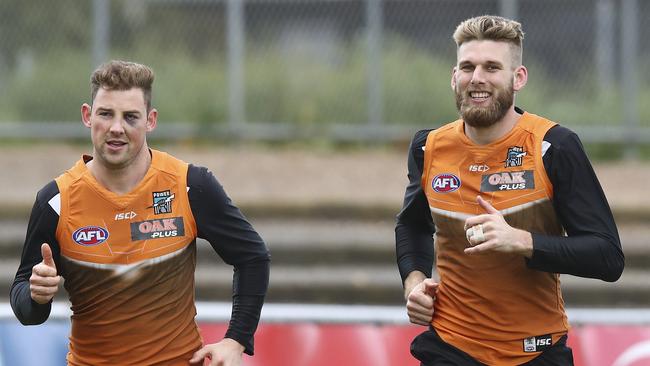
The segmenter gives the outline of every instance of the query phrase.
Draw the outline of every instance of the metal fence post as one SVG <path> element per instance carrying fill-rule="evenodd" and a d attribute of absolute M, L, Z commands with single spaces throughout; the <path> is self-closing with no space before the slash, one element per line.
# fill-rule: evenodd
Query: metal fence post
<path fill-rule="evenodd" d="M 615 54 L 614 45 L 615 30 L 614 26 L 615 18 L 615 9 L 613 0 L 598 0 L 595 13 L 597 26 L 595 34 L 596 54 L 596 65 L 598 76 L 599 87 L 602 95 L 605 90 L 614 87 L 615 62 L 614 57 Z"/>
<path fill-rule="evenodd" d="M 92 59 L 93 65 L 91 66 L 93 70 L 99 65 L 107 61 L 109 45 L 110 25 L 110 7 L 109 0 L 93 0 L 93 34 Z"/>
<path fill-rule="evenodd" d="M 638 131 L 640 118 L 638 97 L 639 93 L 639 86 L 637 78 L 638 68 L 638 44 L 639 21 L 638 17 L 639 9 L 637 0 L 625 0 L 621 2 L 622 6 L 621 13 L 621 40 L 622 48 L 621 52 L 622 78 L 622 92 L 625 135 L 627 139 L 627 143 L 625 144 L 624 155 L 625 159 L 636 159 L 639 155 L 639 151 L 637 131 Z"/>
<path fill-rule="evenodd" d="M 229 97 L 228 104 L 229 123 L 232 129 L 233 129 L 245 122 L 245 98 L 244 75 L 244 45 L 245 41 L 244 34 L 244 7 L 243 0 L 228 0 L 227 5 L 227 37 L 228 59 L 228 93 Z"/>
<path fill-rule="evenodd" d="M 382 0 L 366 0 L 367 36 L 367 47 L 368 85 L 368 125 L 379 125 L 383 124 L 383 83 L 382 50 L 383 21 Z"/>

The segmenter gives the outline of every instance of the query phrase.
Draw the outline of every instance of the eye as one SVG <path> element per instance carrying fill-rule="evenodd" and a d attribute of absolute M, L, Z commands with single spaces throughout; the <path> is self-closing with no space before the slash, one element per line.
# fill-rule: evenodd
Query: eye
<path fill-rule="evenodd" d="M 125 113 L 125 119 L 126 121 L 131 123 L 137 121 L 137 115 L 131 113 L 127 113 L 126 115 Z"/>
<path fill-rule="evenodd" d="M 99 110 L 98 115 L 104 117 L 109 117 L 113 115 L 108 111 L 100 111 Z"/>
<path fill-rule="evenodd" d="M 465 71 L 467 72 L 472 71 L 474 70 L 474 66 L 470 65 L 462 65 L 460 68 L 460 70 Z"/>

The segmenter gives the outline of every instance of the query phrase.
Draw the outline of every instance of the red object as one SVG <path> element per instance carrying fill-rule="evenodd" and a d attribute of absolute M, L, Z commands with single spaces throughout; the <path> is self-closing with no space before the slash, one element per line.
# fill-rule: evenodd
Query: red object
<path fill-rule="evenodd" d="M 378 329 L 382 334 L 384 342 L 384 347 L 387 353 L 388 361 L 388 365 L 413 366 L 419 366 L 420 362 L 413 357 L 410 353 L 410 344 L 415 337 L 425 331 L 427 327 L 411 325 L 386 325 L 384 326 L 378 326 Z"/>
<path fill-rule="evenodd" d="M 573 355 L 574 359 L 574 366 L 590 366 L 584 362 L 584 358 L 582 354 L 582 349 L 580 346 L 580 334 L 581 328 L 572 327 L 568 334 L 567 344 L 572 350 Z"/>
<path fill-rule="evenodd" d="M 650 327 L 645 326 L 608 326 L 590 325 L 580 328 L 579 344 L 582 354 L 584 366 L 646 366 L 650 365 Z"/>
<path fill-rule="evenodd" d="M 228 325 L 225 323 L 199 323 L 199 329 L 201 333 L 203 340 L 203 344 L 215 343 L 223 339 L 227 329 Z"/>
<path fill-rule="evenodd" d="M 339 325 L 335 324 L 297 323 L 283 324 L 261 324 L 255 335 L 255 357 L 245 356 L 243 364 L 247 366 L 328 366 L 332 365 L 345 366 L 371 365 L 376 366 L 416 366 L 420 364 L 409 354 L 410 343 L 415 336 L 426 329 L 422 327 L 410 326 L 352 324 Z M 200 328 L 205 343 L 214 343 L 222 339 L 227 328 L 227 324 L 201 323 Z"/>
<path fill-rule="evenodd" d="M 319 345 L 320 339 L 320 329 L 318 325 L 313 323 L 297 323 L 293 324 L 267 324 L 261 325 L 256 333 L 255 342 L 255 357 L 245 357 L 244 366 L 256 366 L 279 365 L 293 366 L 310 365 L 310 359 L 315 352 Z"/>
<path fill-rule="evenodd" d="M 362 365 L 385 366 L 416 366 L 420 363 L 410 355 L 410 342 L 427 328 L 409 325 L 335 324 L 301 323 L 265 323 L 258 328 L 255 339 L 255 357 L 244 357 L 243 366 L 358 366 Z M 569 333 L 568 344 L 573 350 L 575 366 L 650 366 L 650 326 L 618 326 L 588 325 L 572 328 Z M 213 343 L 222 339 L 227 329 L 227 324 L 211 323 L 201 323 L 200 328 L 205 343 Z"/>

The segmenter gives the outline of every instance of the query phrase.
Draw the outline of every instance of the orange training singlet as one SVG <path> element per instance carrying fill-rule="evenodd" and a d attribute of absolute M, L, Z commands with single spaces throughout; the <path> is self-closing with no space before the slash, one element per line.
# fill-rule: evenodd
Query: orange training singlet
<path fill-rule="evenodd" d="M 475 199 L 479 194 L 500 211 L 511 226 L 532 232 L 562 236 L 563 230 L 557 219 L 552 203 L 553 190 L 542 161 L 544 135 L 555 123 L 529 113 L 524 113 L 513 129 L 506 136 L 488 145 L 476 145 L 466 137 L 462 119 L 430 132 L 426 142 L 422 185 L 428 200 L 435 226 L 435 243 L 436 263 L 440 281 L 432 324 L 443 340 L 467 353 L 480 362 L 490 365 L 520 365 L 538 356 L 540 351 L 556 341 L 569 330 L 557 274 L 528 269 L 524 257 L 515 254 L 493 253 L 467 256 L 463 251 L 468 245 L 463 224 L 468 217 L 485 213 Z"/>
<path fill-rule="evenodd" d="M 152 163 L 144 178 L 132 192 L 120 196 L 109 191 L 99 184 L 87 168 L 83 159 L 56 180 L 60 193 L 60 216 L 56 234 L 61 250 L 61 272 L 72 306 L 72 327 L 70 339 L 70 351 L 67 358 L 69 365 L 186 365 L 194 352 L 201 347 L 201 338 L 194 319 L 196 312 L 194 304 L 194 273 L 196 261 L 195 241 L 197 230 L 187 196 L 187 164 L 164 153 L 152 150 Z"/>

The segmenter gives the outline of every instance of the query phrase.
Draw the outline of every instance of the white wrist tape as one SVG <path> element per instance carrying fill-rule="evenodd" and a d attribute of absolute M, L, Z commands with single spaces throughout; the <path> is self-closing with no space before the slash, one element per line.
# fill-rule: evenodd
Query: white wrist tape
<path fill-rule="evenodd" d="M 482 224 L 478 224 L 467 229 L 466 234 L 467 239 L 469 243 L 473 245 L 471 239 L 473 238 L 475 242 L 479 242 L 476 244 L 479 244 L 485 241 L 485 238 L 482 226 Z"/>

